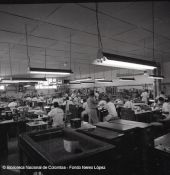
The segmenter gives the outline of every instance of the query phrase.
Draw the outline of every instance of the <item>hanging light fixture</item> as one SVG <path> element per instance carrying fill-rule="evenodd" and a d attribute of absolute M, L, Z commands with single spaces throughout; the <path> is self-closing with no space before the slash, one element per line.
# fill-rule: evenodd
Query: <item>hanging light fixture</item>
<path fill-rule="evenodd" d="M 40 68 L 30 67 L 29 70 L 30 73 L 33 74 L 48 74 L 63 75 L 69 75 L 73 73 L 71 70 L 61 69 L 50 69 Z"/>
<path fill-rule="evenodd" d="M 100 30 L 99 27 L 98 10 L 98 3 L 96 3 L 96 20 L 97 24 L 98 38 L 98 46 L 97 59 L 94 60 L 93 63 L 94 64 L 102 66 L 116 67 L 130 69 L 145 70 L 150 69 L 148 70 L 152 70 L 156 68 L 157 68 L 157 64 L 155 62 L 144 60 L 137 59 L 114 54 L 103 52 L 103 47 Z"/>
<path fill-rule="evenodd" d="M 112 54 L 104 52 L 103 53 L 103 57 L 105 58 L 104 61 L 98 61 L 98 59 L 93 61 L 93 64 L 104 66 L 114 67 L 130 69 L 143 70 L 152 70 L 156 68 L 157 68 L 157 66 L 156 62 L 146 60 L 142 60 L 129 57 L 117 55 L 116 54 Z"/>
<path fill-rule="evenodd" d="M 152 27 L 153 33 L 153 51 L 152 49 L 153 53 L 152 51 L 153 57 L 153 61 L 155 57 L 155 51 L 154 53 L 155 49 L 155 27 L 154 23 L 155 25 L 154 18 L 154 3 L 152 0 L 152 20 L 153 26 L 152 24 L 153 29 Z M 163 75 L 155 74 L 153 75 L 149 75 L 148 78 L 151 78 L 160 80 L 164 79 L 164 76 Z M 156 71 L 155 72 L 156 74 Z"/>
<path fill-rule="evenodd" d="M 76 85 L 77 83 L 77 85 L 82 83 L 80 82 L 69 82 L 70 85 L 74 85 L 75 84 Z"/>
<path fill-rule="evenodd" d="M 112 83 L 114 81 L 110 80 L 98 80 L 97 83 Z"/>
<path fill-rule="evenodd" d="M 82 82 L 85 81 L 83 82 L 88 81 L 92 80 L 92 78 L 91 77 L 87 77 L 81 78 L 81 74 L 80 65 L 79 67 L 79 72 L 80 78 L 79 79 L 71 80 L 70 83 Z"/>
<path fill-rule="evenodd" d="M 159 75 L 161 76 L 153 75 L 149 75 L 148 78 L 159 79 L 157 80 L 161 79 L 160 80 L 164 79 L 164 76 Z"/>
<path fill-rule="evenodd" d="M 83 81 L 80 83 L 85 84 L 94 84 L 96 82 L 92 81 Z"/>
<path fill-rule="evenodd" d="M 101 81 L 105 80 L 105 78 L 95 78 L 96 81 Z"/>
<path fill-rule="evenodd" d="M 28 38 L 27 31 L 27 27 L 25 28 L 26 38 L 27 53 L 28 61 L 29 59 L 28 64 L 28 72 L 31 74 L 48 74 L 68 76 L 73 73 L 71 69 L 71 65 L 70 64 L 70 68 L 69 70 L 65 69 L 56 69 L 46 68 L 46 51 L 45 54 L 45 68 L 41 68 L 33 67 L 30 66 L 30 58 L 28 52 Z"/>
<path fill-rule="evenodd" d="M 22 83 L 31 82 L 35 82 L 46 81 L 46 78 L 13 78 L 13 77 L 9 79 L 2 79 L 2 81 L 0 82 L 5 83 L 10 83 L 8 84 L 17 83 Z"/>
<path fill-rule="evenodd" d="M 134 78 L 119 78 L 119 81 L 134 81 L 136 79 Z"/>
<path fill-rule="evenodd" d="M 70 81 L 72 83 L 78 82 L 89 81 L 93 79 L 90 77 L 86 77 L 88 78 L 82 78 Z"/>

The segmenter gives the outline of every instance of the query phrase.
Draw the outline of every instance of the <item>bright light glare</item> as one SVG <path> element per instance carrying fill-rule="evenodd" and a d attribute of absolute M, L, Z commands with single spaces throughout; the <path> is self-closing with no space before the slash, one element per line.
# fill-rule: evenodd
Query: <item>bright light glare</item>
<path fill-rule="evenodd" d="M 105 80 L 105 78 L 95 78 L 96 81 Z"/>
<path fill-rule="evenodd" d="M 153 76 L 148 76 L 148 78 L 157 79 L 164 79 L 164 77 L 163 77 L 159 76 L 161 77 L 157 76 L 159 77 Z"/>
<path fill-rule="evenodd" d="M 35 85 L 35 89 L 57 89 L 57 85 L 53 85 L 51 86 L 39 84 L 37 85 Z"/>
<path fill-rule="evenodd" d="M 75 80 L 69 82 L 71 83 L 79 82 L 84 81 L 88 81 L 93 79 L 91 78 L 81 78 L 83 79 L 79 79 Z"/>
<path fill-rule="evenodd" d="M 157 67 L 147 65 L 143 65 L 139 64 L 126 62 L 120 61 L 110 60 L 106 59 L 106 60 L 101 63 L 102 62 L 97 62 L 97 60 L 94 61 L 93 64 L 104 66 L 115 67 L 130 69 L 142 70 L 146 70 L 148 69 L 152 70 L 156 68 Z"/>
<path fill-rule="evenodd" d="M 27 82 L 40 82 L 42 81 L 34 80 L 2 80 L 2 83 L 21 83 L 24 82 L 22 83 Z"/>
<path fill-rule="evenodd" d="M 52 72 L 38 71 L 30 71 L 31 74 L 49 74 L 62 75 L 70 75 L 72 73 L 64 72 Z"/>
<path fill-rule="evenodd" d="M 0 90 L 4 90 L 5 88 L 5 86 L 1 85 L 0 86 Z"/>

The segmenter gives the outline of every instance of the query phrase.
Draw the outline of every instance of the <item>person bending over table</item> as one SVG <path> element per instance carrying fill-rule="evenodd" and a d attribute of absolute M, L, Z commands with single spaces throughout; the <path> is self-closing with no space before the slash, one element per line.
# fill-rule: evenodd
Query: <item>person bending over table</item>
<path fill-rule="evenodd" d="M 60 106 L 59 105 L 58 102 L 54 102 L 54 107 L 48 114 L 49 118 L 50 116 L 51 118 L 53 121 L 53 122 L 52 126 L 56 127 L 57 126 L 63 126 L 64 124 L 64 120 L 63 122 L 64 117 L 64 113 L 62 109 L 58 107 Z"/>

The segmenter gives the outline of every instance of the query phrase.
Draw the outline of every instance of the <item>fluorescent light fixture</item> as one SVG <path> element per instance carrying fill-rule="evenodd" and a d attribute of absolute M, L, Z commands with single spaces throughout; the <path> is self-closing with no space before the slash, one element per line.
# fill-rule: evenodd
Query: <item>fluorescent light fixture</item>
<path fill-rule="evenodd" d="M 5 90 L 5 86 L 4 85 L 0 85 L 0 90 Z"/>
<path fill-rule="evenodd" d="M 110 80 L 98 80 L 97 83 L 112 83 L 114 81 Z"/>
<path fill-rule="evenodd" d="M 21 83 L 24 82 L 22 83 L 29 82 L 33 82 L 46 81 L 46 78 L 12 78 L 10 79 L 4 79 L 3 78 L 2 83 Z"/>
<path fill-rule="evenodd" d="M 104 66 L 114 67 L 130 69 L 143 70 L 152 70 L 156 68 L 157 68 L 157 66 L 156 62 L 146 60 L 142 60 L 134 58 L 122 56 L 114 54 L 107 53 L 103 52 L 103 57 L 99 59 L 94 60 L 93 64 Z"/>
<path fill-rule="evenodd" d="M 159 79 L 164 79 L 164 76 L 153 75 L 149 75 L 148 78 Z"/>
<path fill-rule="evenodd" d="M 74 72 L 71 71 L 73 70 L 59 69 L 52 69 L 38 68 L 34 68 L 30 67 L 29 70 L 30 73 L 33 74 L 48 74 L 63 75 L 69 75 Z"/>
<path fill-rule="evenodd" d="M 119 78 L 119 81 L 134 81 L 136 79 L 134 78 Z"/>
<path fill-rule="evenodd" d="M 105 78 L 95 78 L 96 81 L 100 81 L 105 80 Z"/>
<path fill-rule="evenodd" d="M 32 86 L 30 85 L 26 85 L 23 87 L 27 87 L 25 88 Z"/>
<path fill-rule="evenodd" d="M 51 85 L 53 86 L 45 85 L 37 84 L 39 85 L 35 85 L 35 89 L 57 89 L 57 85 Z"/>
<path fill-rule="evenodd" d="M 90 77 L 86 77 L 88 78 L 83 78 L 70 81 L 72 83 L 85 81 L 89 81 L 93 79 Z"/>
<path fill-rule="evenodd" d="M 77 83 L 77 85 L 82 83 L 81 82 L 71 82 L 67 84 L 74 85 L 75 84 L 76 85 Z"/>
<path fill-rule="evenodd" d="M 92 81 L 83 81 L 80 83 L 87 84 L 92 84 L 96 82 Z"/>

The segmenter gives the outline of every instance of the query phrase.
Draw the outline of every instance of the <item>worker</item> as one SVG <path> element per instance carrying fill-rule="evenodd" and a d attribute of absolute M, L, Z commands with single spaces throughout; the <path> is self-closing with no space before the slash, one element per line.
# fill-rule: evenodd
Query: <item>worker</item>
<path fill-rule="evenodd" d="M 142 99 L 142 102 L 145 102 L 143 103 L 148 104 L 149 94 L 147 88 L 145 91 L 144 89 L 144 93 L 143 91 L 141 95 Z"/>
<path fill-rule="evenodd" d="M 133 104 L 130 100 L 128 96 L 125 96 L 124 99 L 125 102 L 123 107 L 125 108 L 129 108 L 133 110 L 134 105 Z"/>
<path fill-rule="evenodd" d="M 106 103 L 105 108 L 108 112 L 108 115 L 105 117 L 104 117 L 103 121 L 108 121 L 118 119 L 118 116 L 115 105 L 114 104 L 111 100 L 112 99 L 108 98 L 106 99 L 107 105 Z"/>
<path fill-rule="evenodd" d="M 89 123 L 94 124 L 100 121 L 99 120 L 99 119 L 97 115 L 97 106 L 98 102 L 95 97 L 94 91 L 90 91 L 89 98 L 87 100 L 88 109 Z"/>
<path fill-rule="evenodd" d="M 63 126 L 64 124 L 64 120 L 63 122 L 64 117 L 64 113 L 62 109 L 58 107 L 60 106 L 59 105 L 58 102 L 54 102 L 54 107 L 48 114 L 49 118 L 50 116 L 51 118 L 53 121 L 53 122 L 52 126 L 56 127 L 57 126 Z"/>
<path fill-rule="evenodd" d="M 15 98 L 14 100 L 13 98 L 12 102 L 9 103 L 8 106 L 9 107 L 12 112 L 14 108 L 15 109 L 18 105 Z"/>
<path fill-rule="evenodd" d="M 81 112 L 81 116 L 82 120 L 85 120 L 85 116 L 88 116 L 88 111 L 89 113 L 88 108 L 87 100 L 85 99 L 83 99 L 83 111 Z"/>
<path fill-rule="evenodd" d="M 162 108 L 162 116 L 163 114 L 166 118 L 167 120 L 167 118 L 170 119 L 170 97 L 168 97 L 166 102 L 163 103 Z M 163 98 L 162 96 L 161 98 Z M 160 99 L 160 98 L 159 97 L 159 99 Z"/>

